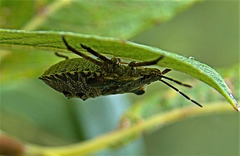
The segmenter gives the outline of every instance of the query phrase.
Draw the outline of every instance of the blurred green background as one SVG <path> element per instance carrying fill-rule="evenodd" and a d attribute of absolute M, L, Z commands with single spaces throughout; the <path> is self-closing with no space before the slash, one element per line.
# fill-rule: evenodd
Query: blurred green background
<path fill-rule="evenodd" d="M 91 99 L 84 102 L 78 99 L 73 99 L 69 100 L 42 83 L 41 81 L 35 78 L 22 81 L 1 84 L 1 103 L 0 126 L 2 130 L 27 142 L 50 146 L 57 145 L 64 145 L 92 138 L 110 131 L 116 128 L 120 118 L 134 102 L 149 95 L 157 90 L 165 96 L 166 88 L 160 84 L 150 86 L 146 95 L 139 97 L 132 95 L 118 95 Z M 233 83 L 233 90 L 239 101 L 239 95 L 237 95 L 239 88 L 239 1 L 206 1 L 197 3 L 187 10 L 181 13 L 166 23 L 162 23 L 143 32 L 130 39 L 135 42 L 158 47 L 161 49 L 174 52 L 187 57 L 193 56 L 195 59 L 205 63 L 218 70 L 221 75 L 228 77 L 233 75 L 233 79 L 229 78 L 230 84 Z M 240 116 L 234 111 L 226 113 L 218 113 L 209 115 L 192 117 L 163 127 L 156 131 L 144 134 L 141 138 L 120 148 L 101 152 L 95 155 L 165 155 L 170 156 L 177 155 L 184 156 L 188 155 L 207 156 L 235 156 L 240 155 L 240 135 L 239 122 Z M 192 79 L 188 76 L 173 71 L 170 75 L 199 86 L 203 86 L 205 90 L 212 90 L 204 84 Z M 207 103 L 206 99 L 203 99 L 201 90 L 197 92 L 192 91 L 186 92 L 196 99 L 199 99 Z M 224 100 L 219 93 L 215 93 L 216 98 L 210 99 L 213 101 Z M 227 74 L 234 67 L 233 73 Z"/>
<path fill-rule="evenodd" d="M 159 26 L 153 28 L 134 38 L 134 41 L 158 47 L 165 50 L 175 52 L 187 57 L 193 56 L 195 59 L 205 63 L 215 68 L 216 69 L 226 67 L 230 67 L 235 64 L 239 64 L 240 54 L 239 45 L 240 41 L 239 30 L 239 1 L 208 1 L 199 3 L 176 17 L 172 20 Z M 228 155 L 235 156 L 240 155 L 240 116 L 235 112 L 230 113 L 225 113 L 209 115 L 187 119 L 163 128 L 154 134 L 149 134 L 145 136 L 147 155 L 166 155 L 171 156 L 175 155 L 188 156 L 223 156 Z M 239 65 L 235 76 L 239 79 Z M 239 80 L 236 86 L 239 88 Z M 197 95 L 195 97 L 199 98 Z"/>

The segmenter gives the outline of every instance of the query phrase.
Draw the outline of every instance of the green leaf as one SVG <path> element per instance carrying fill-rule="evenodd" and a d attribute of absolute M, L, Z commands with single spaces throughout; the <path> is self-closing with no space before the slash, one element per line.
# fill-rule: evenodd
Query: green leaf
<path fill-rule="evenodd" d="M 170 19 L 180 12 L 191 6 L 196 2 L 195 0 L 181 1 L 175 2 L 177 1 L 130 1 L 126 0 L 118 1 L 72 1 L 60 0 L 45 4 L 42 8 L 38 8 L 38 10 L 42 10 L 33 16 L 31 20 L 22 27 L 22 29 L 27 30 L 50 30 L 67 31 L 71 30 L 73 32 L 86 34 L 90 34 L 108 36 L 117 36 L 123 38 L 128 38 L 133 36 L 157 24 L 162 23 Z"/>
<path fill-rule="evenodd" d="M 214 88 L 227 99 L 236 110 L 240 111 L 240 108 L 233 96 L 229 88 L 223 79 L 215 70 L 208 66 L 193 59 L 184 57 L 179 55 L 161 50 L 160 49 L 138 44 L 122 40 L 111 38 L 107 38 L 96 36 L 71 33 L 57 32 L 38 32 L 34 31 L 12 30 L 6 30 L 0 29 L 0 47 L 7 49 L 11 48 L 30 49 L 43 50 L 56 51 L 67 52 L 67 50 L 63 42 L 62 43 L 61 35 L 65 34 L 67 41 L 73 46 L 77 49 L 81 50 L 81 47 L 79 43 L 81 43 L 91 47 L 102 54 L 106 54 L 111 56 L 124 58 L 124 59 L 140 61 L 152 60 L 159 57 L 161 55 L 165 55 L 164 59 L 158 62 L 158 66 L 170 68 L 190 75 L 206 83 Z"/>
<path fill-rule="evenodd" d="M 1 0 L 0 3 L 0 28 L 16 29 L 20 28 L 24 25 L 30 21 L 35 12 L 34 8 L 35 9 L 37 9 L 37 8 L 34 1 L 28 0 L 30 1 L 24 1 L 6 0 Z"/>

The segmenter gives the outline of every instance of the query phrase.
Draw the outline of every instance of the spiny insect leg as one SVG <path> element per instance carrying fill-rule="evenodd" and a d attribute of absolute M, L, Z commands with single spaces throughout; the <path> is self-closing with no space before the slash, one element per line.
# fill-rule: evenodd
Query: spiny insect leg
<path fill-rule="evenodd" d="M 161 55 L 160 57 L 152 61 L 138 62 L 133 61 L 129 63 L 129 66 L 133 67 L 144 66 L 154 65 L 158 63 L 157 62 L 164 58 L 164 55 Z"/>
<path fill-rule="evenodd" d="M 163 75 L 164 75 L 172 70 L 167 68 L 165 69 L 160 73 Z"/>
<path fill-rule="evenodd" d="M 185 84 L 179 81 L 169 77 L 163 76 L 160 77 L 163 78 L 164 78 L 174 82 L 180 85 L 187 87 L 192 88 L 192 86 L 187 84 Z"/>
<path fill-rule="evenodd" d="M 163 80 L 159 80 L 161 81 L 173 89 L 179 93 L 187 99 L 194 103 L 200 107 L 204 107 L 203 106 L 194 100 L 189 97 L 185 94 L 175 87 L 168 83 Z"/>
<path fill-rule="evenodd" d="M 82 48 L 86 49 L 88 52 L 92 54 L 106 62 L 112 64 L 112 61 L 104 56 L 93 50 L 93 49 L 82 44 L 80 44 Z"/>
<path fill-rule="evenodd" d="M 70 58 L 69 57 L 65 55 L 61 54 L 57 52 L 55 52 L 55 55 L 59 57 L 65 58 L 66 60 Z"/>
<path fill-rule="evenodd" d="M 99 61 L 84 54 L 78 51 L 71 46 L 70 46 L 66 40 L 64 35 L 62 35 L 62 39 L 67 48 L 67 49 L 80 56 L 96 64 L 100 66 L 103 64 Z"/>

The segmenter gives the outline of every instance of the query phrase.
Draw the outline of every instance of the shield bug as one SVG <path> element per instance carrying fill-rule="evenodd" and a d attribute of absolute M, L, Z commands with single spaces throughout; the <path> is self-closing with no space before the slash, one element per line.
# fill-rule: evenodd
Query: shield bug
<path fill-rule="evenodd" d="M 163 79 L 169 80 L 186 87 L 192 87 L 188 85 L 169 77 L 163 76 L 170 71 L 170 69 L 166 69 L 161 72 L 158 68 L 147 68 L 142 66 L 148 66 L 158 64 L 156 63 L 165 57 L 163 55 L 156 59 L 151 61 L 139 62 L 132 61 L 128 63 L 121 62 L 121 59 L 114 57 L 110 59 L 100 54 L 91 48 L 83 44 L 80 44 L 82 48 L 91 54 L 97 57 L 96 59 L 85 54 L 77 50 L 70 45 L 66 40 L 64 36 L 61 37 L 63 41 L 68 50 L 82 57 L 80 58 L 68 59 L 69 58 L 58 54 L 58 56 L 65 57 L 66 60 L 60 62 L 50 67 L 40 78 L 48 85 L 54 89 L 64 94 L 67 98 L 77 97 L 83 100 L 90 98 L 94 98 L 103 95 L 121 94 L 128 93 L 133 93 L 137 95 L 141 95 L 145 93 L 145 87 L 149 84 L 156 81 L 160 81 L 173 89 L 178 92 L 187 99 L 201 107 L 202 107 L 199 103 L 190 98 L 185 94 L 164 80 Z"/>

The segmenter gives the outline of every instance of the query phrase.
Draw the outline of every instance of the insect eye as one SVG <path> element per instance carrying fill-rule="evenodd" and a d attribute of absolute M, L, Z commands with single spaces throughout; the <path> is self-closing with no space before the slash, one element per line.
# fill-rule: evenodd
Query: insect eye
<path fill-rule="evenodd" d="M 78 97 L 82 98 L 85 94 L 80 92 L 76 94 Z"/>
<path fill-rule="evenodd" d="M 71 93 L 67 91 L 62 91 L 62 92 L 66 97 L 70 97 L 71 95 Z"/>

